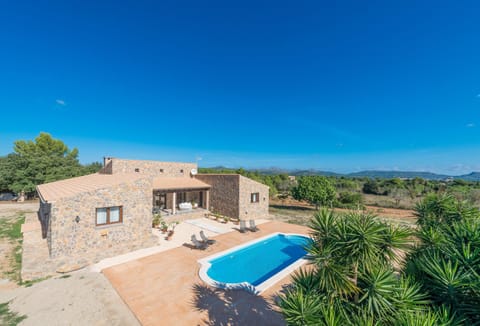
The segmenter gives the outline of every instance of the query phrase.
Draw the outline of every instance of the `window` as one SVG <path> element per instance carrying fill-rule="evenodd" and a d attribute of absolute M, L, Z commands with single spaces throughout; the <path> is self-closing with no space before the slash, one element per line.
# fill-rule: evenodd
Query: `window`
<path fill-rule="evenodd" d="M 139 168 L 135 168 L 135 172 L 140 172 L 140 169 Z"/>
<path fill-rule="evenodd" d="M 164 169 L 161 169 L 159 170 L 161 174 L 162 173 L 164 172 Z"/>
<path fill-rule="evenodd" d="M 258 203 L 259 201 L 259 194 L 258 192 L 256 193 L 251 193 L 251 203 Z"/>
<path fill-rule="evenodd" d="M 184 170 L 182 169 L 181 168 L 180 173 L 184 173 Z"/>
<path fill-rule="evenodd" d="M 123 219 L 123 207 L 121 206 L 114 206 L 116 207 L 97 208 L 96 211 L 96 226 L 106 225 L 111 224 L 115 224 L 122 223 Z"/>

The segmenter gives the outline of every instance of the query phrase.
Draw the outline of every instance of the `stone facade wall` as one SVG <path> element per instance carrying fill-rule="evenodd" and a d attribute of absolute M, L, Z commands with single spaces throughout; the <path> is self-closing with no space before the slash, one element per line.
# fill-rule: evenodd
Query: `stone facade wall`
<path fill-rule="evenodd" d="M 152 184 L 149 178 L 139 180 L 89 192 L 81 193 L 72 197 L 62 199 L 52 203 L 49 232 L 49 245 L 50 257 L 56 259 L 59 265 L 81 265 L 94 263 L 104 258 L 114 256 L 156 244 L 151 232 L 152 214 Z M 123 223 L 96 227 L 96 208 L 108 207 L 123 206 Z M 80 219 L 79 224 L 75 220 L 77 215 Z"/>
<path fill-rule="evenodd" d="M 106 172 L 112 174 L 125 173 L 137 173 L 153 177 L 191 177 L 190 173 L 192 169 L 197 169 L 197 164 L 195 163 L 160 162 L 156 161 L 130 160 L 113 158 L 105 160 L 105 168 L 101 170 Z M 139 172 L 135 172 L 137 168 Z"/>
<path fill-rule="evenodd" d="M 239 218 L 247 220 L 249 219 L 268 218 L 269 212 L 269 187 L 251 179 L 241 176 L 240 175 L 239 182 Z M 253 203 L 251 201 L 251 193 L 259 193 L 259 202 Z"/>
<path fill-rule="evenodd" d="M 196 178 L 212 186 L 209 195 L 210 203 L 209 210 L 213 212 L 233 218 L 239 218 L 239 175 L 233 174 L 198 174 Z"/>

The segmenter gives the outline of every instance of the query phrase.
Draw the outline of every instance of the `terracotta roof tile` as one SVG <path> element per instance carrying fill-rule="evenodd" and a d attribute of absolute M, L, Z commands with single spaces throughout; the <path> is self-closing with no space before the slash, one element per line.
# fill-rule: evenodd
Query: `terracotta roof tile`
<path fill-rule="evenodd" d="M 94 190 L 104 188 L 123 183 L 128 183 L 145 177 L 144 175 L 132 174 L 114 174 L 116 175 L 95 173 L 88 175 L 62 180 L 44 184 L 37 186 L 37 192 L 42 199 L 50 202 L 62 198 L 70 197 L 77 194 Z"/>

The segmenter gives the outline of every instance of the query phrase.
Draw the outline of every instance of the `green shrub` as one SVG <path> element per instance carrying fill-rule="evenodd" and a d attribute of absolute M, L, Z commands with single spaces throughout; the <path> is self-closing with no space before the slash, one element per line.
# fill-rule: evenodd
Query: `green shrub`
<path fill-rule="evenodd" d="M 359 209 L 364 207 L 363 202 L 363 198 L 362 194 L 356 192 L 352 192 L 347 191 L 339 193 L 335 206 L 340 208 Z"/>
<path fill-rule="evenodd" d="M 341 192 L 339 195 L 338 200 L 340 203 L 345 204 L 359 204 L 363 203 L 363 198 L 361 194 L 356 192 Z"/>

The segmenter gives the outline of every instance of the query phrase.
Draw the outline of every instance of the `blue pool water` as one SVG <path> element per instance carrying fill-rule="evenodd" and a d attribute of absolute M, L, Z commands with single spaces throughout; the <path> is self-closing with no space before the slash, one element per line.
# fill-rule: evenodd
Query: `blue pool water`
<path fill-rule="evenodd" d="M 260 284 L 307 254 L 304 247 L 310 243 L 310 239 L 304 236 L 276 234 L 276 235 L 252 244 L 248 246 L 209 261 L 211 265 L 207 272 L 208 276 L 215 281 L 225 283 L 235 283 L 248 282 L 255 286 Z"/>

